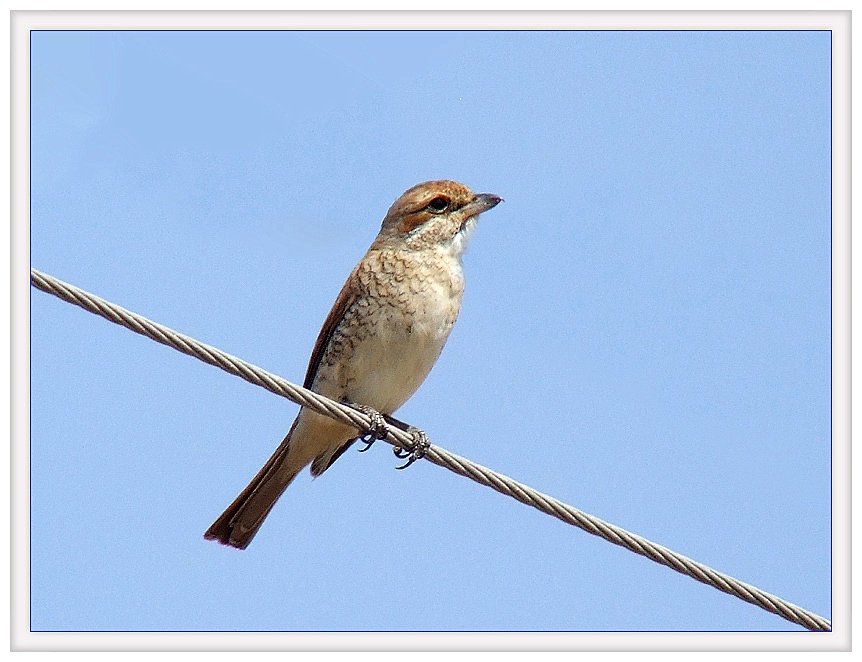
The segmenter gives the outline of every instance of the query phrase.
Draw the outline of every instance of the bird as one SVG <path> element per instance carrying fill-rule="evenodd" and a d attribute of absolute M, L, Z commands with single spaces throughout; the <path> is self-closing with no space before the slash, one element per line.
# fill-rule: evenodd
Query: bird
<path fill-rule="evenodd" d="M 398 423 L 390 416 L 414 394 L 435 364 L 459 314 L 465 282 L 461 260 L 480 214 L 496 206 L 503 198 L 491 193 L 474 193 L 466 185 L 450 179 L 423 182 L 406 190 L 388 209 L 376 238 L 348 276 L 320 330 L 307 367 L 304 387 L 337 401 L 360 405 L 372 420 L 372 433 L 385 426 L 381 418 Z M 304 467 L 309 466 L 314 478 L 322 474 L 361 436 L 357 429 L 302 407 L 286 436 L 253 479 L 205 532 L 204 537 L 238 549 L 246 549 L 282 493 Z"/>

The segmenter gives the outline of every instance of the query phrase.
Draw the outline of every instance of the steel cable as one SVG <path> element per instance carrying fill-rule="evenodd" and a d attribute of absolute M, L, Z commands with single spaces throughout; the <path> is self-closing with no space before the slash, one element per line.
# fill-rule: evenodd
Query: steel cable
<path fill-rule="evenodd" d="M 620 546 L 740 599 L 753 604 L 813 631 L 831 631 L 831 621 L 805 609 L 598 518 L 501 474 L 432 444 L 423 456 L 431 462 L 513 498 L 616 545 Z M 249 363 L 166 327 L 35 269 L 31 269 L 31 284 L 38 289 L 53 295 L 162 344 L 194 357 L 290 400 L 366 432 L 370 429 L 371 420 L 368 415 L 347 405 L 330 400 Z M 388 434 L 381 438 L 394 446 L 410 449 L 414 443 L 412 434 L 388 425 Z"/>

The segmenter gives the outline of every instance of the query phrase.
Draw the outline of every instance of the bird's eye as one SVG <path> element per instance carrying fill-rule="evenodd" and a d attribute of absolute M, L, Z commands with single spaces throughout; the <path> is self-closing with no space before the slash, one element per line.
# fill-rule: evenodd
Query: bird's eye
<path fill-rule="evenodd" d="M 438 196 L 431 200 L 427 206 L 427 209 L 433 213 L 441 213 L 446 210 L 449 206 L 450 202 L 448 198 L 444 196 Z"/>

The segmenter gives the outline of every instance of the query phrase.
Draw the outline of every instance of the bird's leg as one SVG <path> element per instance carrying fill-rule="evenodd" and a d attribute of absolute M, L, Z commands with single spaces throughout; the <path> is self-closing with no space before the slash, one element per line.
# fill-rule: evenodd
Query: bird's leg
<path fill-rule="evenodd" d="M 390 426 L 395 427 L 411 435 L 413 442 L 411 449 L 406 449 L 399 446 L 393 446 L 393 452 L 399 459 L 407 459 L 407 463 L 395 468 L 401 470 L 406 468 L 425 455 L 430 445 L 427 435 L 424 431 L 389 415 L 383 414 L 368 406 L 346 403 L 365 414 L 371 419 L 368 430 L 356 439 L 366 445 L 358 451 L 365 452 L 372 446 L 374 442 L 387 436 Z"/>
<path fill-rule="evenodd" d="M 365 414 L 370 418 L 370 422 L 368 430 L 356 439 L 365 445 L 364 448 L 359 449 L 359 452 L 365 452 L 372 446 L 374 442 L 387 436 L 389 430 L 385 416 L 371 407 L 364 405 L 349 404 L 351 406 Z"/>
<path fill-rule="evenodd" d="M 422 430 L 388 415 L 383 415 L 387 424 L 408 433 L 413 439 L 412 448 L 408 450 L 397 446 L 393 446 L 393 451 L 396 456 L 401 459 L 408 459 L 405 464 L 395 468 L 400 470 L 408 467 L 417 460 L 423 458 L 430 446 L 427 434 Z"/>
<path fill-rule="evenodd" d="M 397 446 L 393 448 L 395 455 L 402 459 L 407 458 L 407 462 L 401 466 L 395 468 L 399 470 L 405 469 L 415 462 L 415 461 L 424 457 L 427 451 L 431 447 L 426 433 L 422 430 L 413 426 L 408 426 L 406 431 L 412 436 L 413 440 L 412 448 L 408 450 Z"/>

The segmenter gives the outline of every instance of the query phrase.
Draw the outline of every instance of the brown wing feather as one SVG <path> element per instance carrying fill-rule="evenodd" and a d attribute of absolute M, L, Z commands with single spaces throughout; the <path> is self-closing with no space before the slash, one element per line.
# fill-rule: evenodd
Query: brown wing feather
<path fill-rule="evenodd" d="M 319 333 L 310 358 L 303 386 L 306 388 L 311 389 L 318 370 L 330 340 L 339 324 L 343 319 L 346 312 L 356 300 L 359 294 L 359 281 L 355 268 L 343 286 Z"/>
<path fill-rule="evenodd" d="M 304 382 L 304 388 L 312 389 L 319 368 L 326 350 L 335 331 L 344 318 L 346 313 L 360 295 L 361 289 L 360 281 L 357 275 L 358 265 L 348 278 L 338 295 L 334 304 L 321 328 L 311 355 Z M 312 463 L 312 475 L 317 476 L 327 470 L 352 444 L 356 438 L 346 441 L 337 451 L 327 458 L 326 454 L 319 456 Z"/>

